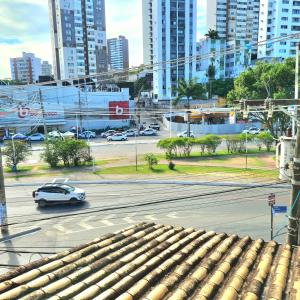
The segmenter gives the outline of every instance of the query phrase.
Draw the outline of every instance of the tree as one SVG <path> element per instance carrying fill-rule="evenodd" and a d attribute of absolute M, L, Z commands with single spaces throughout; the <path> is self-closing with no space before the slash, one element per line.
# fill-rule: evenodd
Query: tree
<path fill-rule="evenodd" d="M 274 142 L 275 141 L 273 137 L 270 133 L 266 132 L 261 132 L 261 134 L 260 132 L 256 138 L 262 142 L 262 144 L 264 144 L 268 152 L 269 151 L 270 151 L 272 146 Z"/>
<path fill-rule="evenodd" d="M 224 79 L 220 79 L 214 80 L 212 82 L 212 90 L 214 95 L 218 95 L 220 97 L 226 97 L 230 90 L 231 91 L 234 87 L 234 79 L 232 78 L 228 78 Z"/>
<path fill-rule="evenodd" d="M 20 141 L 8 141 L 3 151 L 3 154 L 7 157 L 6 162 L 7 166 L 11 168 L 16 168 L 17 170 L 17 165 L 22 162 L 26 160 L 30 152 L 30 151 L 26 142 Z"/>
<path fill-rule="evenodd" d="M 234 81 L 234 88 L 226 96 L 228 104 L 232 104 L 234 100 L 247 99 L 264 99 L 268 98 L 277 99 L 292 99 L 294 95 L 295 65 L 295 59 L 291 58 L 288 58 L 281 62 L 274 61 L 270 63 L 264 62 L 259 62 L 252 68 L 250 68 L 241 73 Z M 267 113 L 258 113 L 252 114 L 254 118 L 262 122 L 270 131 L 273 136 L 277 136 L 277 129 L 280 135 L 290 127 L 290 118 L 281 112 L 275 112 L 273 115 L 272 120 L 268 119 Z"/>
<path fill-rule="evenodd" d="M 145 154 L 144 157 L 144 158 L 148 165 L 148 168 L 151 170 L 153 170 L 153 166 L 158 164 L 158 160 L 156 156 L 152 153 L 147 153 L 149 154 Z"/>
<path fill-rule="evenodd" d="M 204 97 L 205 91 L 204 86 L 198 83 L 197 83 L 195 79 L 191 79 L 187 81 L 184 80 L 180 80 L 176 89 L 177 95 L 177 97 L 173 100 L 173 104 L 176 105 L 183 99 L 186 99 L 187 103 L 186 104 L 186 108 L 190 109 L 190 100 L 199 98 Z"/>
<path fill-rule="evenodd" d="M 47 146 L 41 156 L 51 167 L 57 167 L 61 161 L 65 167 L 78 166 L 86 163 L 91 161 L 93 159 L 90 155 L 90 149 L 86 142 L 82 140 L 76 140 L 71 139 L 67 140 L 48 141 Z"/>
<path fill-rule="evenodd" d="M 213 61 L 212 64 L 209 65 L 207 72 L 207 74 L 206 74 L 208 79 L 209 89 L 208 87 L 209 94 L 209 98 L 213 97 L 212 96 L 212 83 L 214 79 L 215 81 L 216 69 L 214 65 L 213 66 Z"/>
<path fill-rule="evenodd" d="M 205 35 L 206 37 L 212 39 L 212 40 L 219 39 L 219 35 L 217 31 L 213 29 L 209 29 L 207 33 Z"/>

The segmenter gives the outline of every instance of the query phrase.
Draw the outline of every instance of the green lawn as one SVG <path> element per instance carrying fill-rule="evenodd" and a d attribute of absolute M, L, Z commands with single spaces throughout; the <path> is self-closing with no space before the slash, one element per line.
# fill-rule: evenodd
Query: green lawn
<path fill-rule="evenodd" d="M 117 175 L 147 174 L 151 175 L 158 174 L 174 174 L 172 175 L 181 174 L 202 174 L 213 173 L 242 174 L 249 175 L 249 177 L 268 177 L 273 179 L 278 176 L 278 171 L 276 170 L 246 169 L 242 168 L 236 168 L 217 166 L 201 166 L 181 165 L 177 165 L 174 170 L 169 170 L 168 165 L 159 165 L 155 166 L 153 170 L 149 170 L 149 168 L 145 165 L 139 165 L 137 171 L 135 165 L 129 165 L 131 166 L 126 166 L 106 168 L 95 172 L 95 174 L 101 175 L 102 174 L 119 174 Z"/>
<path fill-rule="evenodd" d="M 245 156 L 245 153 L 228 153 L 227 150 L 219 150 L 221 151 L 216 151 L 216 153 L 209 153 L 205 152 L 202 156 L 199 151 L 197 152 L 192 152 L 190 156 L 189 157 L 185 157 L 179 156 L 173 159 L 181 160 L 180 159 L 198 158 L 200 160 L 204 160 L 208 158 L 212 158 L 220 160 L 224 160 L 232 158 L 237 157 Z M 261 154 L 272 154 L 276 151 L 272 149 L 270 152 L 264 151 L 266 150 L 260 151 L 256 149 L 249 149 L 248 151 L 248 155 Z M 155 154 L 155 156 L 159 159 L 165 159 L 165 154 Z M 143 159 L 143 156 L 140 156 L 141 159 Z"/>

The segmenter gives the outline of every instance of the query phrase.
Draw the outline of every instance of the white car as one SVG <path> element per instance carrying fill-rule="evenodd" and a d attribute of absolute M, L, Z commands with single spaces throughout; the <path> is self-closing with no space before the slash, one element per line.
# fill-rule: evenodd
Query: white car
<path fill-rule="evenodd" d="M 138 130 L 134 129 L 130 129 L 128 130 L 123 132 L 122 134 L 126 135 L 127 137 L 131 137 L 138 136 L 139 134 Z"/>
<path fill-rule="evenodd" d="M 178 134 L 177 136 L 180 137 L 188 137 L 188 135 L 187 131 L 185 131 L 183 132 Z M 190 137 L 193 138 L 196 136 L 194 134 L 191 130 L 190 132 Z"/>
<path fill-rule="evenodd" d="M 51 140 L 56 140 L 60 139 L 63 140 L 64 138 L 61 132 L 57 131 L 52 131 L 48 133 L 48 138 Z"/>
<path fill-rule="evenodd" d="M 33 134 L 29 136 L 28 135 L 28 140 L 33 141 L 43 141 L 45 140 L 45 136 L 43 134 L 39 133 L 35 133 Z"/>
<path fill-rule="evenodd" d="M 96 138 L 96 133 L 92 131 L 84 131 L 80 134 L 83 134 L 81 135 L 88 139 L 95 138 Z"/>
<path fill-rule="evenodd" d="M 107 137 L 107 141 L 125 141 L 127 140 L 127 136 L 122 133 L 118 133 Z"/>
<path fill-rule="evenodd" d="M 147 136 L 153 136 L 157 135 L 157 131 L 151 128 L 147 128 L 149 129 L 146 129 L 140 132 L 140 135 Z"/>
<path fill-rule="evenodd" d="M 256 135 L 254 134 L 258 134 L 260 133 L 260 129 L 255 127 L 251 127 L 247 129 L 245 129 L 241 132 L 243 133 L 252 134 Z"/>
<path fill-rule="evenodd" d="M 75 134 L 72 132 L 70 131 L 66 131 L 68 132 L 62 133 L 63 138 L 66 139 L 74 139 L 75 138 Z"/>
<path fill-rule="evenodd" d="M 40 187 L 35 191 L 33 192 L 33 196 L 35 203 L 37 203 L 39 207 L 44 207 L 48 204 L 60 204 L 71 203 L 69 204 L 79 203 L 85 200 L 86 196 L 85 191 L 81 189 L 65 184 L 55 183 L 50 183 L 44 185 Z"/>

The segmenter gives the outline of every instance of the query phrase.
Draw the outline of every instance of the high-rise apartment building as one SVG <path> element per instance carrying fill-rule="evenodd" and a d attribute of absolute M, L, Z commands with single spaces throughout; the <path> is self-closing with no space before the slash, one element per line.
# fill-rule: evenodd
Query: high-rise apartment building
<path fill-rule="evenodd" d="M 153 92 L 155 100 L 169 100 L 176 95 L 176 89 L 178 85 L 178 81 L 182 79 L 187 80 L 193 78 L 196 72 L 196 61 L 190 58 L 196 55 L 197 13 L 197 0 L 143 0 L 144 36 L 144 64 L 153 63 Z"/>
<path fill-rule="evenodd" d="M 126 36 L 119 36 L 119 38 L 115 38 L 109 39 L 107 40 L 108 54 L 108 60 L 109 68 L 112 70 L 124 70 L 129 68 L 129 55 L 128 40 L 124 37 Z"/>
<path fill-rule="evenodd" d="M 260 44 L 258 48 L 258 59 L 283 59 L 295 55 L 296 48 L 296 44 L 299 43 L 299 38 L 289 39 L 273 42 L 272 39 L 286 36 L 300 32 L 300 1 L 288 0 L 261 0 L 260 5 L 260 14 L 258 40 Z"/>
<path fill-rule="evenodd" d="M 44 76 L 51 76 L 52 74 L 52 65 L 48 63 L 50 62 L 46 61 L 43 61 L 41 65 L 41 75 Z"/>
<path fill-rule="evenodd" d="M 226 44 L 226 65 L 225 76 L 228 77 L 235 77 L 249 65 L 252 59 L 257 57 L 257 48 L 259 24 L 259 20 L 260 0 L 207 0 L 206 30 L 212 29 L 217 31 L 220 39 L 224 40 Z"/>
<path fill-rule="evenodd" d="M 49 0 L 50 21 L 52 46 L 53 50 L 53 63 L 55 79 L 64 79 L 99 73 L 107 70 L 106 28 L 105 15 L 105 0 Z"/>
<path fill-rule="evenodd" d="M 41 73 L 41 59 L 36 57 L 33 53 L 29 53 L 23 52 L 21 57 L 14 58 L 10 58 L 11 77 L 12 79 L 20 82 L 29 84 L 37 82 Z"/>

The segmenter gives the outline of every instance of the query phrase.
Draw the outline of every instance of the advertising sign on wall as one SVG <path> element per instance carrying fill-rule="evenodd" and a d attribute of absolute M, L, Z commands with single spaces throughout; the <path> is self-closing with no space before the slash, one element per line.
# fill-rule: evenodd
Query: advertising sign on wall
<path fill-rule="evenodd" d="M 109 118 L 112 120 L 116 120 L 129 119 L 129 102 L 127 101 L 110 101 L 109 104 Z"/>

